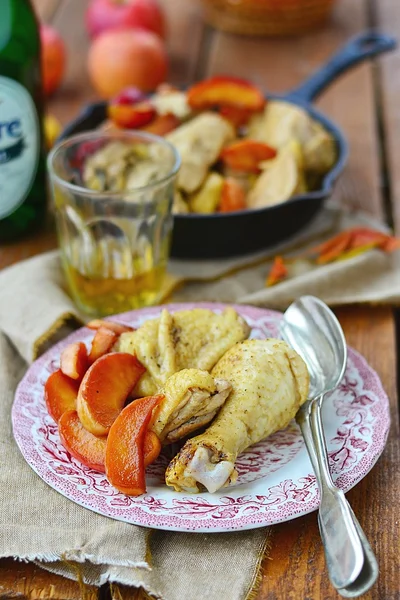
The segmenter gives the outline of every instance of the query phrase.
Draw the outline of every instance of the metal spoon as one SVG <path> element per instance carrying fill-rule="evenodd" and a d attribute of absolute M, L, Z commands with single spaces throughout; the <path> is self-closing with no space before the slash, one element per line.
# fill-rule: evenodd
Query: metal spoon
<path fill-rule="evenodd" d="M 335 316 L 323 302 L 311 296 L 303 296 L 289 307 L 285 313 L 281 325 L 281 335 L 304 359 L 308 367 L 310 375 L 310 383 L 309 398 L 296 415 L 296 419 L 301 429 L 320 490 L 321 499 L 318 520 L 330 579 L 335 588 L 345 597 L 355 597 L 360 595 L 372 586 L 378 576 L 378 565 L 369 544 L 342 491 L 334 485 L 329 472 L 329 466 L 321 418 L 321 407 L 325 394 L 335 389 L 342 379 L 346 367 L 347 349 L 343 332 Z"/>

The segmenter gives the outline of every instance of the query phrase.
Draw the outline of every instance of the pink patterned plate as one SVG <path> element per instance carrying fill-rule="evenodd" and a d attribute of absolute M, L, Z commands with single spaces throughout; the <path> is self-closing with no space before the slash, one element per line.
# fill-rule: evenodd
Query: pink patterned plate
<path fill-rule="evenodd" d="M 94 332 L 83 327 L 52 348 L 32 365 L 18 387 L 12 413 L 14 436 L 26 461 L 46 483 L 76 503 L 111 518 L 154 528 L 180 531 L 217 532 L 247 529 L 269 525 L 295 518 L 317 509 L 319 502 L 317 486 L 300 432 L 295 424 L 252 447 L 240 456 L 237 463 L 239 477 L 236 484 L 214 494 L 204 493 L 198 494 L 176 493 L 165 485 L 163 478 L 165 467 L 172 456 L 163 455 L 148 470 L 146 495 L 134 498 L 119 493 L 109 484 L 104 475 L 82 465 L 65 450 L 59 439 L 57 427 L 47 412 L 43 396 L 43 386 L 50 373 L 58 368 L 61 349 L 73 341 L 83 341 L 89 344 Z M 363 478 L 375 464 L 385 445 L 390 423 L 388 399 L 377 375 L 359 354 L 349 348 L 349 359 L 345 376 L 339 388 L 326 400 L 323 410 L 323 418 L 333 479 L 345 492 Z M 252 328 L 252 337 L 258 338 L 278 336 L 279 313 L 247 306 L 235 306 L 236 310 L 245 318 Z M 160 307 L 127 312 L 114 319 L 137 327 L 148 319 L 160 315 Z M 172 312 L 185 308 L 206 307 L 218 312 L 225 307 L 221 304 L 202 303 L 198 304 L 174 304 L 167 307 Z"/>

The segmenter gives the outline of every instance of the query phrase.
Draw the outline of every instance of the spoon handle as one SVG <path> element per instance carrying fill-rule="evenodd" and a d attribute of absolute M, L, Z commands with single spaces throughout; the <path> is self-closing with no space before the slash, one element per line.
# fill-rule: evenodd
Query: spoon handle
<path fill-rule="evenodd" d="M 311 404 L 310 411 L 311 430 L 313 438 L 318 466 L 317 476 L 321 497 L 318 522 L 322 539 L 324 546 L 329 576 L 334 587 L 338 589 L 345 588 L 354 583 L 361 572 L 364 561 L 364 553 L 362 544 L 353 518 L 354 514 L 349 505 L 342 490 L 336 487 L 331 478 L 321 416 L 322 395 Z"/>

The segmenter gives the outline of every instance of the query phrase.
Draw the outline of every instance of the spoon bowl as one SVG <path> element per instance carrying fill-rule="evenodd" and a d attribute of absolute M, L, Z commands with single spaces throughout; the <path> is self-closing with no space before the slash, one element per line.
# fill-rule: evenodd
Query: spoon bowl
<path fill-rule="evenodd" d="M 347 362 L 347 348 L 343 332 L 335 316 L 325 304 L 317 298 L 310 296 L 303 296 L 292 304 L 286 311 L 280 327 L 281 335 L 302 357 L 307 365 L 310 376 L 310 382 L 309 397 L 313 399 L 336 388 L 343 377 Z"/>

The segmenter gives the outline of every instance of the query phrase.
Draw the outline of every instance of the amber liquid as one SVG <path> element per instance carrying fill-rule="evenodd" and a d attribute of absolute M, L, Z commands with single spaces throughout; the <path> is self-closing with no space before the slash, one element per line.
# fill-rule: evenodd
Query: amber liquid
<path fill-rule="evenodd" d="M 166 268 L 165 266 L 157 266 L 146 272 L 141 273 L 127 279 L 104 278 L 84 275 L 68 263 L 65 268 L 67 280 L 72 294 L 79 307 L 85 312 L 94 316 L 104 316 L 156 304 L 161 297 Z"/>

